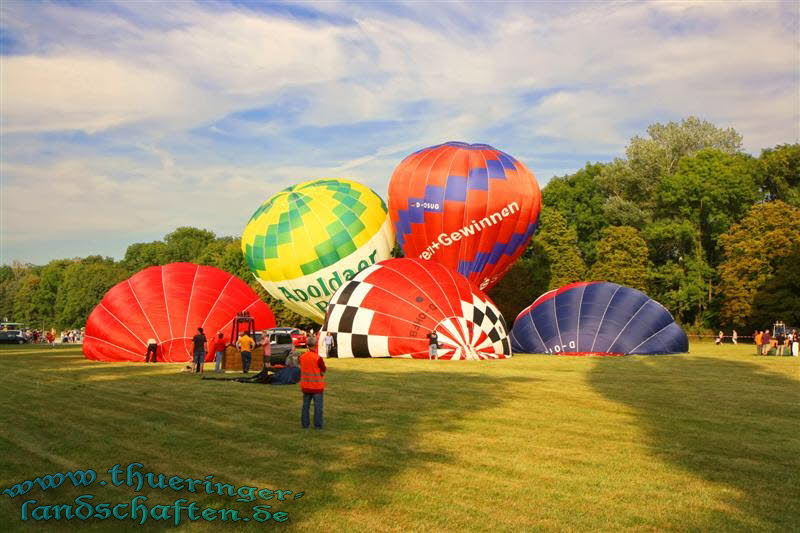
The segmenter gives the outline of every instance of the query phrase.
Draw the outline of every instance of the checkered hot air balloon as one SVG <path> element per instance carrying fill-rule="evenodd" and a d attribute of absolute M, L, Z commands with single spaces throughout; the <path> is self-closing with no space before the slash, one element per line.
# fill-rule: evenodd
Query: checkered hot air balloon
<path fill-rule="evenodd" d="M 321 324 L 329 298 L 341 285 L 354 277 L 356 273 L 379 261 L 389 258 L 394 244 L 394 235 L 384 201 L 369 188 L 356 182 L 342 179 L 320 179 L 302 183 L 285 189 L 268 199 L 252 216 L 242 235 L 242 249 L 250 269 L 268 292 L 292 310 Z"/>
<path fill-rule="evenodd" d="M 189 263 L 174 263 L 146 268 L 111 288 L 88 317 L 83 347 L 85 358 L 103 361 L 125 361 L 144 362 L 149 339 L 155 339 L 158 345 L 157 359 L 162 362 L 183 362 L 192 360 L 192 339 L 198 327 L 203 327 L 209 340 L 219 331 L 227 332 L 232 320 L 241 312 L 246 311 L 254 318 L 256 329 L 272 328 L 276 323 L 272 311 L 248 285 L 239 278 L 217 268 Z M 209 352 L 206 359 L 210 361 L 214 354 Z"/>
<path fill-rule="evenodd" d="M 577 355 L 624 355 L 631 354 L 642 355 L 684 353 L 688 351 L 688 338 L 667 309 L 641 291 L 609 282 L 581 282 L 567 285 L 542 295 L 518 315 L 511 333 L 512 344 L 516 352 Z"/>
<path fill-rule="evenodd" d="M 406 257 L 417 257 L 434 261 L 453 268 L 484 289 L 490 288 L 498 282 L 525 249 L 537 227 L 541 204 L 541 195 L 536 179 L 523 163 L 509 155 L 488 145 L 449 142 L 423 149 L 405 158 L 394 171 L 388 191 L 389 210 L 398 241 Z"/>
<path fill-rule="evenodd" d="M 425 359 L 430 358 L 428 333 L 437 332 L 439 349 L 435 355 L 440 359 L 493 359 L 511 357 L 511 351 L 505 322 L 501 314 L 489 298 L 474 284 L 456 272 L 437 263 L 411 258 L 385 260 L 362 271 L 338 290 L 331 299 L 319 339 L 324 339 L 328 332 L 334 333 L 337 357 L 395 357 Z M 320 353 L 324 356 L 333 356 L 326 351 L 325 342 L 320 342 Z"/>

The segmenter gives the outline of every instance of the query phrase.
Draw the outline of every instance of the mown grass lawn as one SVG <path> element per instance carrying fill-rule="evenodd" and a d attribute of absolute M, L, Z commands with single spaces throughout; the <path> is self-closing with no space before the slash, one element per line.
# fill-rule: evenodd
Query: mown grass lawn
<path fill-rule="evenodd" d="M 269 528 L 306 531 L 447 531 L 616 530 L 640 531 L 799 530 L 800 518 L 800 358 L 756 357 L 752 346 L 696 344 L 689 356 L 593 358 L 519 355 L 507 361 L 469 362 L 382 360 L 330 360 L 324 431 L 302 431 L 299 426 L 300 393 L 295 386 L 273 386 L 204 381 L 180 371 L 180 365 L 107 364 L 85 361 L 78 348 L 0 347 L 0 489 L 40 475 L 90 468 L 99 472 L 98 482 L 87 488 L 34 489 L 18 497 L 0 496 L 1 529 L 73 529 L 78 525 L 100 530 L 163 529 L 172 524 L 150 520 L 142 526 L 119 520 L 21 522 L 21 502 L 36 499 L 36 505 L 68 503 L 81 494 L 94 494 L 93 502 L 124 503 L 142 493 L 150 506 L 185 498 L 203 507 L 234 508 L 249 518 L 252 505 L 272 505 L 271 511 L 287 511 L 289 519 L 282 523 L 186 521 L 185 512 L 181 527 L 190 530 Z M 106 471 L 115 464 L 143 463 L 143 471 L 218 481 L 234 485 L 304 492 L 302 498 L 241 503 L 231 497 L 158 488 L 136 492 L 125 484 L 114 488 Z"/>

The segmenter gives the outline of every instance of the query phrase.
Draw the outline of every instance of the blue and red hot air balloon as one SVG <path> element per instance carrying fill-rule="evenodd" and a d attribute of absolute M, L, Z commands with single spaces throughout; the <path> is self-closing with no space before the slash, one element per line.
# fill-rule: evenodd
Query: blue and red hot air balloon
<path fill-rule="evenodd" d="M 509 155 L 486 144 L 469 144 L 461 142 L 448 142 L 420 150 L 405 158 L 395 170 L 390 182 L 388 194 L 389 211 L 398 241 L 406 256 L 435 261 L 456 270 L 483 289 L 489 289 L 498 282 L 525 249 L 537 226 L 541 205 L 541 195 L 536 179 L 524 164 Z"/>
<path fill-rule="evenodd" d="M 570 284 L 542 295 L 530 306 L 518 315 L 511 332 L 512 347 L 515 352 L 557 354 L 639 355 L 681 353 L 688 352 L 688 338 L 666 308 L 640 291 L 610 282 L 582 282 Z"/>

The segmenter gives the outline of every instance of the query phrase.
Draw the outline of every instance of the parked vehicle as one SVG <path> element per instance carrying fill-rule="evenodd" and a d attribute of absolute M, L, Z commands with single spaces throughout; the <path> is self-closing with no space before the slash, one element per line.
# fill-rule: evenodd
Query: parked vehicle
<path fill-rule="evenodd" d="M 307 337 L 306 333 L 297 328 L 285 327 L 279 327 L 266 330 L 270 333 L 287 333 L 291 335 L 292 340 L 294 347 L 307 347 Z"/>
<path fill-rule="evenodd" d="M 256 335 L 261 337 L 262 340 L 268 338 L 270 343 L 271 353 L 269 365 L 285 364 L 287 358 L 294 350 L 294 343 L 290 334 L 286 332 L 276 332 L 272 330 L 268 330 L 264 332 L 257 332 Z"/>
<path fill-rule="evenodd" d="M 6 330 L 4 331 L 0 331 L 0 343 L 6 343 L 23 344 L 28 342 L 28 339 L 26 338 L 21 330 Z"/>

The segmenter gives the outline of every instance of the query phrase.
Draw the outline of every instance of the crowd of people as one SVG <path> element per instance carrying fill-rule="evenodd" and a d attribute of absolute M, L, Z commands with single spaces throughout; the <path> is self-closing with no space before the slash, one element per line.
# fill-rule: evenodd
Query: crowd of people
<path fill-rule="evenodd" d="M 54 328 L 46 331 L 35 329 L 25 329 L 21 330 L 22 335 L 26 342 L 33 344 L 47 344 L 54 346 L 56 343 L 69 344 L 81 343 L 84 335 L 84 328 L 77 329 L 64 330 L 59 333 Z M 2 328 L 8 332 L 8 328 Z"/>
<path fill-rule="evenodd" d="M 800 356 L 800 334 L 796 329 L 788 330 L 780 322 L 781 328 L 776 328 L 772 331 L 768 330 L 759 330 L 755 331 L 752 337 L 756 348 L 756 354 L 765 356 L 769 355 L 784 356 Z M 730 337 L 732 344 L 738 344 L 739 337 L 737 331 L 733 330 L 730 336 L 726 336 L 723 331 L 719 331 L 715 339 L 715 344 L 720 345 L 724 343 L 726 338 Z"/>
<path fill-rule="evenodd" d="M 800 356 L 800 335 L 795 329 L 788 333 L 784 331 L 779 331 L 774 335 L 768 330 L 756 331 L 754 334 L 754 340 L 756 347 L 756 354 L 766 356 L 771 355 L 782 356 Z"/>

